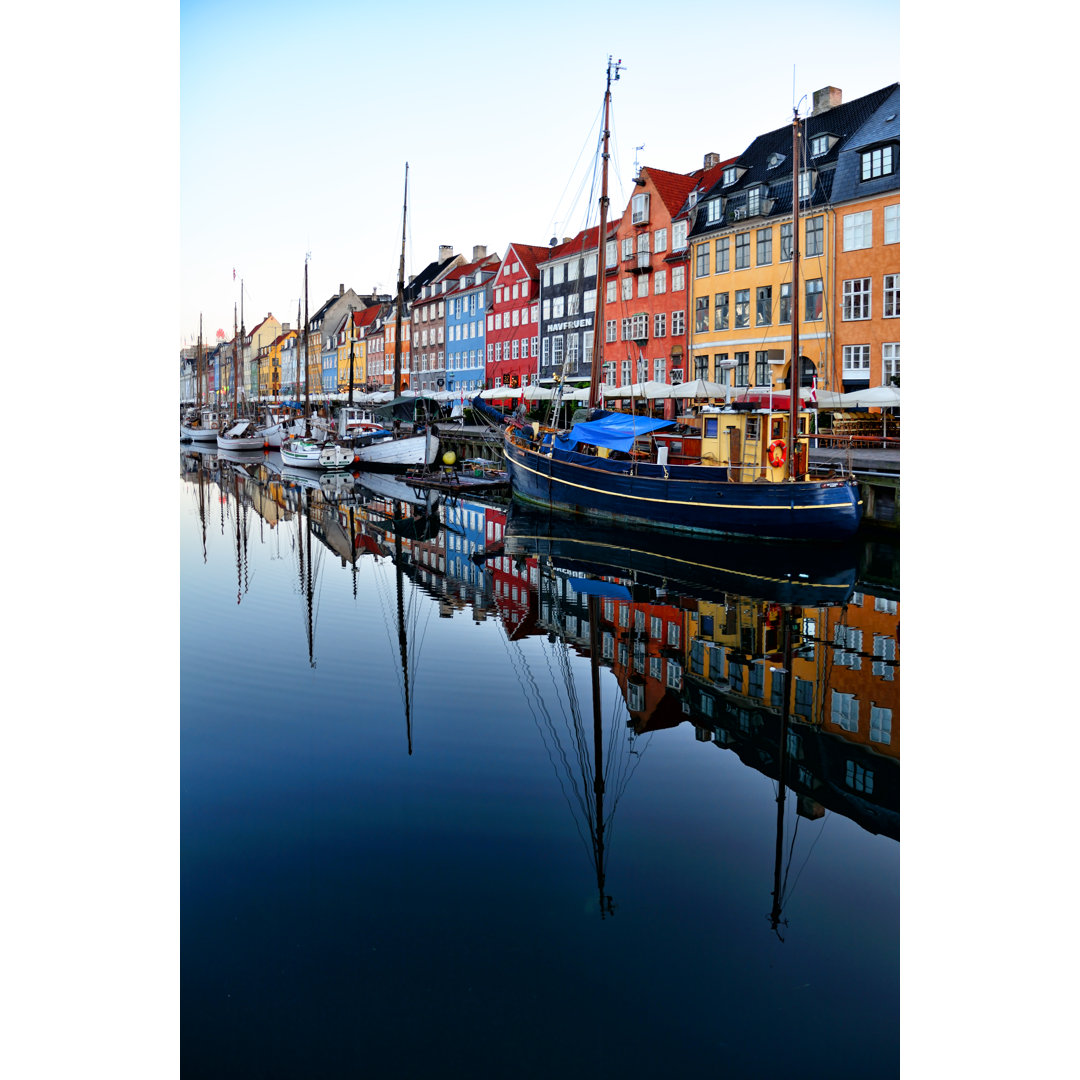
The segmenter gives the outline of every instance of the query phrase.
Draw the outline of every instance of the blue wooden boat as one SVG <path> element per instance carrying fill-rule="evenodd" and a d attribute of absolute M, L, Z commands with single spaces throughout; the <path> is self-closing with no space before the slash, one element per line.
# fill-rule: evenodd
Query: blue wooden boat
<path fill-rule="evenodd" d="M 617 413 L 600 414 L 563 432 L 513 421 L 504 430 L 504 453 L 514 499 L 553 508 L 612 524 L 662 528 L 686 533 L 721 534 L 789 540 L 842 540 L 857 533 L 863 507 L 856 481 L 849 476 L 810 476 L 805 470 L 807 439 L 801 435 L 796 441 L 796 479 L 787 479 L 787 414 L 731 408 L 701 415 L 699 463 L 672 463 L 667 455 L 671 444 L 659 443 L 652 433 L 675 428 L 675 422 Z"/>

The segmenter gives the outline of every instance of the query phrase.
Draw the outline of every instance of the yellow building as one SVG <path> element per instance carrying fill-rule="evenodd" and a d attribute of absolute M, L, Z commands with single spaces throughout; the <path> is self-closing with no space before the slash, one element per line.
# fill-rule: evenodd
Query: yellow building
<path fill-rule="evenodd" d="M 837 215 L 833 203 L 840 189 L 849 187 L 847 173 L 859 167 L 859 153 L 868 129 L 884 121 L 884 114 L 899 98 L 896 84 L 842 105 L 840 90 L 829 86 L 815 93 L 813 110 L 801 126 L 798 170 L 792 166 L 793 138 L 790 124 L 757 138 L 732 164 L 725 166 L 720 179 L 697 203 L 690 235 L 691 252 L 689 305 L 691 365 L 687 378 L 704 377 L 738 387 L 787 388 L 791 381 L 792 320 L 797 301 L 802 384 L 842 392 L 841 364 L 836 345 L 837 311 Z M 797 170 L 798 184 L 800 266 L 798 287 L 793 283 L 793 186 Z"/>

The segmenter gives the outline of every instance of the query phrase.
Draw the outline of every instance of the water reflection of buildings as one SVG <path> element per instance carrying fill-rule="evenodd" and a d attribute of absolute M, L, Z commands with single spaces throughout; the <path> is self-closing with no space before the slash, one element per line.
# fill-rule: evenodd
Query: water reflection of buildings
<path fill-rule="evenodd" d="M 899 836 L 899 604 L 896 584 L 888 580 L 889 559 L 876 559 L 874 575 L 863 585 L 857 563 L 831 562 L 816 573 L 769 574 L 734 557 L 695 576 L 683 548 L 640 551 L 632 569 L 630 556 L 582 550 L 515 534 L 504 508 L 465 498 L 430 505 L 413 496 L 408 504 L 390 497 L 404 492 L 400 482 L 376 493 L 351 480 L 285 477 L 266 462 L 240 465 L 185 451 L 181 473 L 197 490 L 204 530 L 212 482 L 226 501 L 247 507 L 271 530 L 301 514 L 309 518 L 313 540 L 353 572 L 366 554 L 390 557 L 435 604 L 444 619 L 466 612 L 475 622 L 497 616 L 511 642 L 542 635 L 556 638 L 583 655 L 590 655 L 590 595 L 594 602 L 599 663 L 611 669 L 625 701 L 630 731 L 640 735 L 692 723 L 699 739 L 733 752 L 746 764 L 775 779 L 779 775 L 781 715 L 787 682 L 782 653 L 783 619 L 792 618 L 790 719 L 784 741 L 785 781 L 798 796 L 799 813 L 812 817 L 833 809 L 873 832 Z M 246 567 L 246 527 L 240 522 L 237 573 Z M 603 590 L 587 583 L 606 580 Z"/>

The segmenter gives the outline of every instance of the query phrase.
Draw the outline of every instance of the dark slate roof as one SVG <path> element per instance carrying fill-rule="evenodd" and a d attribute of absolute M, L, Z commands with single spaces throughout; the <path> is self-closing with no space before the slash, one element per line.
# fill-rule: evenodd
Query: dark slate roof
<path fill-rule="evenodd" d="M 900 87 L 896 85 L 893 91 L 865 122 L 848 138 L 839 155 L 832 186 L 832 200 L 837 203 L 881 194 L 900 188 L 899 154 L 895 173 L 865 182 L 861 181 L 861 152 L 878 145 L 900 140 Z"/>
<path fill-rule="evenodd" d="M 767 185 L 767 198 L 773 201 L 766 214 L 748 218 L 748 224 L 767 217 L 790 213 L 792 206 L 792 187 L 791 168 L 792 132 L 790 123 L 769 133 L 758 136 L 735 161 L 746 170 L 734 184 L 724 187 L 722 177 L 698 201 L 699 212 L 690 231 L 691 237 L 733 223 L 735 210 L 746 204 L 746 190 L 760 184 Z M 804 160 L 816 170 L 818 180 L 808 205 L 815 207 L 834 201 L 833 179 L 838 159 L 852 138 L 878 111 L 883 103 L 900 89 L 897 83 L 805 119 L 803 123 L 803 147 L 805 152 L 816 135 L 828 133 L 839 137 L 827 153 L 814 158 L 804 155 Z M 711 199 L 720 194 L 728 199 L 723 221 L 706 224 L 706 215 L 699 210 Z M 784 155 L 784 163 L 772 169 L 767 168 L 768 158 L 775 153 Z"/>
<path fill-rule="evenodd" d="M 452 255 L 444 260 L 431 262 L 422 270 L 414 276 L 413 280 L 404 286 L 404 298 L 407 303 L 411 303 L 420 295 L 424 286 L 433 282 L 458 256 Z"/>

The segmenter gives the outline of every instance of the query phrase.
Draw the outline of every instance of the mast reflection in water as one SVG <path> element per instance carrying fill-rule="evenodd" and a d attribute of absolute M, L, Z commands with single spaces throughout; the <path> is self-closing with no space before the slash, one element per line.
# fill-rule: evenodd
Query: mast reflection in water
<path fill-rule="evenodd" d="M 182 451 L 182 1052 L 191 1075 L 648 1075 L 694 1066 L 731 1075 L 878 1076 L 898 1075 L 899 603 L 896 549 L 868 544 L 824 548 L 708 543 L 624 531 L 604 539 L 561 519 L 469 500 L 441 502 L 392 476 L 288 475 L 274 452 L 241 462 Z"/>

